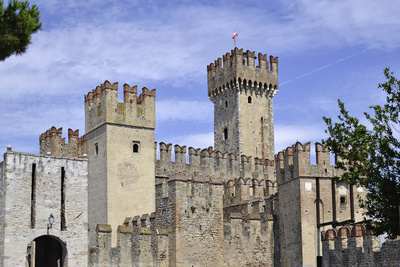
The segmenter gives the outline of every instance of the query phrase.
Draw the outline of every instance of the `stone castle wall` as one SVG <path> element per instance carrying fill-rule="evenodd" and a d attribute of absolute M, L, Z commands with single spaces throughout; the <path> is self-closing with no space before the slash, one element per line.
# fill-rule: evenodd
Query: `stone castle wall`
<path fill-rule="evenodd" d="M 69 159 L 15 152 L 9 147 L 4 156 L 4 160 L 0 165 L 1 176 L 0 185 L 0 210 L 1 224 L 0 241 L 0 266 L 25 266 L 27 260 L 35 246 L 33 241 L 42 237 L 50 237 L 65 245 L 67 254 L 65 259 L 69 266 L 79 266 L 86 265 L 88 258 L 88 202 L 87 185 L 88 181 L 87 172 L 87 159 Z M 49 214 L 54 215 L 54 223 L 51 229 L 47 230 Z"/>
<path fill-rule="evenodd" d="M 224 192 L 222 180 L 198 177 L 190 177 L 181 175 L 167 178 L 157 179 L 156 190 L 156 212 L 149 214 L 127 218 L 122 226 L 118 226 L 117 237 L 117 246 L 112 248 L 111 241 L 112 232 L 110 225 L 98 225 L 96 230 L 97 240 L 96 247 L 90 247 L 89 266 L 249 266 L 272 266 L 274 258 L 273 231 L 273 217 L 262 212 L 246 213 L 230 213 L 225 217 L 222 202 Z"/>
<path fill-rule="evenodd" d="M 381 248 L 379 248 L 377 238 L 372 233 L 367 231 L 364 224 L 356 224 L 344 226 L 338 229 L 330 229 L 321 233 L 323 252 L 323 266 L 384 266 L 400 266 L 400 240 L 388 240 L 384 242 Z"/>
<path fill-rule="evenodd" d="M 169 235 L 169 262 L 170 266 L 223 266 L 223 211 L 222 206 L 223 188 L 223 184 L 222 180 L 216 179 L 208 179 L 201 177 L 192 177 L 181 175 L 177 175 L 164 179 L 158 179 L 156 186 L 156 214 L 158 215 L 156 219 L 157 225 L 162 228 L 168 229 Z"/>
<path fill-rule="evenodd" d="M 231 213 L 224 217 L 224 266 L 274 266 L 274 250 L 273 227 L 273 217 L 264 213 L 249 213 L 245 215 L 241 213 Z"/>
<path fill-rule="evenodd" d="M 91 247 L 89 257 L 89 266 L 97 267 L 98 266 L 114 266 L 118 267 L 131 266 L 168 266 L 168 232 L 164 229 L 155 228 L 155 216 L 144 215 L 144 216 L 126 220 L 125 225 L 118 227 L 117 236 L 117 246 L 113 248 L 111 243 L 112 235 L 111 225 L 98 225 L 96 228 L 96 247 Z"/>

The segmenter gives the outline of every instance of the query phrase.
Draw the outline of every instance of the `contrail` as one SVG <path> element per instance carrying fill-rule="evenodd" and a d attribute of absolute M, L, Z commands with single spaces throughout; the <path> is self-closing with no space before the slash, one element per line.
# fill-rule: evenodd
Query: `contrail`
<path fill-rule="evenodd" d="M 281 86 L 285 84 L 289 83 L 293 81 L 304 77 L 312 74 L 319 71 L 327 68 L 342 61 L 343 61 L 347 60 L 351 58 L 367 51 L 368 50 L 372 49 L 373 48 L 368 48 L 358 53 L 342 58 L 333 63 L 329 64 L 326 65 L 311 71 L 296 77 L 287 81 L 280 83 L 279 86 Z"/>

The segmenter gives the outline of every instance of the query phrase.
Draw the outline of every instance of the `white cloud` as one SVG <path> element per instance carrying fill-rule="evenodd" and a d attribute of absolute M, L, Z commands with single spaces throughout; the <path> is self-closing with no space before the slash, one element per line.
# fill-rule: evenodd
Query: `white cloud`
<path fill-rule="evenodd" d="M 165 99 L 156 102 L 156 115 L 157 121 L 163 122 L 174 121 L 189 121 L 201 123 L 202 122 L 207 122 L 213 120 L 213 107 L 211 102 L 199 101 L 183 100 L 171 99 L 163 100 Z"/>
<path fill-rule="evenodd" d="M 321 142 L 322 139 L 326 137 L 324 131 L 325 129 L 315 125 L 285 125 L 279 124 L 275 126 L 275 153 L 276 153 L 294 144 L 298 141 L 304 144 L 305 143 L 310 141 L 315 142 Z"/>
<path fill-rule="evenodd" d="M 186 145 L 187 147 L 202 148 L 200 149 L 207 148 L 210 146 L 213 146 L 214 142 L 214 135 L 213 131 L 208 133 L 196 133 L 188 135 L 175 136 L 169 139 L 168 142 L 182 146 Z M 160 142 L 162 141 L 161 139 Z"/>
<path fill-rule="evenodd" d="M 238 46 L 280 57 L 280 67 L 285 65 L 290 55 L 299 54 L 307 61 L 307 53 L 318 53 L 323 48 L 333 49 L 353 47 L 353 52 L 338 58 L 342 58 L 372 46 L 384 52 L 400 45 L 400 27 L 399 6 L 390 1 L 351 0 L 345 1 L 312 0 L 271 2 L 253 1 L 126 1 L 65 1 L 57 0 L 51 1 L 37 0 L 43 22 L 43 30 L 33 36 L 33 44 L 23 56 L 10 58 L 0 64 L 0 79 L 2 83 L 0 106 L 1 120 L 0 134 L 2 139 L 33 134 L 35 140 L 40 133 L 52 126 L 78 128 L 83 132 L 83 95 L 105 80 L 152 88 L 153 83 L 166 85 L 156 90 L 170 90 L 170 99 L 157 98 L 157 120 L 162 123 L 187 121 L 203 123 L 213 119 L 212 106 L 206 98 L 206 88 L 189 90 L 187 84 L 194 88 L 199 84 L 206 84 L 205 66 L 232 48 L 231 35 L 234 29 L 239 33 Z M 299 92 L 292 93 L 299 97 L 286 98 L 289 105 L 275 106 L 276 109 L 295 110 L 308 120 L 307 114 L 321 112 L 337 111 L 336 104 L 337 97 L 330 98 L 313 95 L 312 99 L 300 93 L 310 88 L 300 88 Z M 323 135 L 323 129 L 292 126 L 283 128 L 276 124 L 276 147 L 282 149 L 304 136 L 305 141 L 310 140 L 314 130 Z M 177 142 L 202 147 L 212 144 L 209 133 L 199 133 L 199 128 L 193 126 L 192 133 L 176 138 Z M 353 90 L 345 93 L 358 104 L 368 97 L 372 100 L 371 91 Z M 366 86 L 365 80 L 364 68 L 353 78 L 362 86 Z M 200 90 L 205 101 L 185 100 L 186 95 L 200 96 Z M 345 84 L 341 76 L 336 87 L 355 88 L 353 84 Z M 323 67 L 326 63 L 316 66 L 312 64 L 311 70 Z M 323 76 L 323 71 L 309 75 Z M 316 125 L 313 121 L 307 124 Z"/>

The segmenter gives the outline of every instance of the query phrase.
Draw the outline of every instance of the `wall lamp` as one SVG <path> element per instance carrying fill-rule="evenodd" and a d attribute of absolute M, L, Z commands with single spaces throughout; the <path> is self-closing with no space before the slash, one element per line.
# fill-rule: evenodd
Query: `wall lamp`
<path fill-rule="evenodd" d="M 51 214 L 53 213 L 51 213 L 48 219 L 49 223 L 47 225 L 47 234 L 49 234 L 49 229 L 52 229 L 52 226 L 54 222 L 54 216 Z"/>

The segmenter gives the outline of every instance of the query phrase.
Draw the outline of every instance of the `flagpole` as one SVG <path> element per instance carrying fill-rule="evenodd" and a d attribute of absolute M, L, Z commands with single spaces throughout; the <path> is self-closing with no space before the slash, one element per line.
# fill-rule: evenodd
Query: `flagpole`
<path fill-rule="evenodd" d="M 234 50 L 236 47 L 236 39 L 238 35 L 235 30 L 233 35 L 234 45 Z"/>

